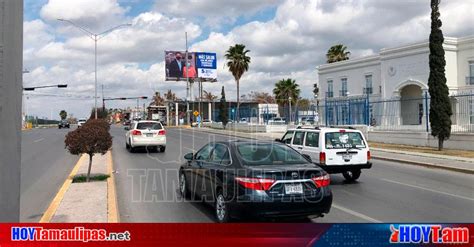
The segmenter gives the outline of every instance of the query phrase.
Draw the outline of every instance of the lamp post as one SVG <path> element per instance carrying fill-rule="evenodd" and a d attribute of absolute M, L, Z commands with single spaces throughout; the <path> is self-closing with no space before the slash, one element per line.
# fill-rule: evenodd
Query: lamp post
<path fill-rule="evenodd" d="M 97 42 L 104 37 L 109 33 L 119 28 L 127 26 L 131 26 L 131 24 L 122 24 L 111 28 L 99 33 L 94 33 L 79 25 L 69 20 L 63 19 L 56 19 L 59 21 L 66 22 L 86 33 L 88 37 L 92 39 L 94 42 L 94 51 L 95 83 L 94 89 L 95 91 L 95 119 L 97 119 Z"/>
<path fill-rule="evenodd" d="M 287 99 L 289 99 L 289 124 L 291 124 L 292 117 L 291 104 L 292 97 L 291 96 Z"/>

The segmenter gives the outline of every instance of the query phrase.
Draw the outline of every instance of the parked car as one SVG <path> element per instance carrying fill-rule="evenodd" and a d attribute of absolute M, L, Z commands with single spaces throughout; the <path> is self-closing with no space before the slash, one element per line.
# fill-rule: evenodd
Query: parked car
<path fill-rule="evenodd" d="M 86 122 L 88 120 L 84 119 L 79 119 L 78 122 L 78 127 L 82 127 Z"/>
<path fill-rule="evenodd" d="M 273 118 L 269 120 L 268 119 L 268 124 L 279 125 L 285 125 L 286 123 L 286 118 L 276 117 L 274 118 Z"/>
<path fill-rule="evenodd" d="M 248 123 L 248 119 L 246 118 L 241 118 L 240 121 L 240 123 Z"/>
<path fill-rule="evenodd" d="M 126 126 L 124 130 L 127 130 L 126 135 L 126 147 L 130 152 L 134 152 L 137 148 L 142 147 L 149 148 L 153 148 L 161 152 L 165 152 L 166 148 L 166 131 L 163 126 L 159 121 L 141 120 L 132 123 L 130 127 Z"/>
<path fill-rule="evenodd" d="M 369 169 L 373 166 L 370 160 L 371 156 L 368 144 L 362 132 L 356 129 L 342 128 L 303 128 L 299 127 L 295 129 L 289 129 L 279 141 L 287 144 L 302 154 L 308 155 L 313 161 L 330 174 L 342 173 L 344 177 L 347 181 L 356 181 L 360 176 L 362 169 Z"/>
<path fill-rule="evenodd" d="M 58 123 L 58 127 L 59 129 L 64 128 L 70 128 L 70 125 L 68 121 L 66 120 L 62 120 Z"/>
<path fill-rule="evenodd" d="M 210 125 L 214 122 L 213 121 L 208 119 L 204 119 L 202 122 L 202 126 L 207 127 L 212 126 Z"/>
<path fill-rule="evenodd" d="M 280 217 L 295 217 L 322 216 L 330 211 L 332 200 L 332 193 L 329 188 L 330 178 L 328 174 L 318 166 L 308 161 L 308 158 L 300 154 L 286 145 L 277 142 L 226 141 L 224 142 L 210 142 L 195 153 L 189 153 L 184 156 L 186 161 L 179 169 L 179 185 L 180 193 L 186 198 L 197 196 L 205 202 L 213 205 L 215 216 L 218 222 L 227 222 L 234 218 L 251 217 L 258 219 L 265 217 L 275 218 Z"/>

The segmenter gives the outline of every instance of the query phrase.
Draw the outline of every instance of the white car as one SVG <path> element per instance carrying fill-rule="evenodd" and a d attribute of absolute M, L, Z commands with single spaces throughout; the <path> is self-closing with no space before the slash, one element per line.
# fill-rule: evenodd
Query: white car
<path fill-rule="evenodd" d="M 79 119 L 78 122 L 78 127 L 80 127 L 84 125 L 85 124 L 87 120 L 85 119 Z"/>
<path fill-rule="evenodd" d="M 125 127 L 126 133 L 126 147 L 130 152 L 134 152 L 136 148 L 140 147 L 151 148 L 155 148 L 161 152 L 165 152 L 166 146 L 166 131 L 163 126 L 159 121 L 142 120 L 131 123 L 130 127 Z"/>
<path fill-rule="evenodd" d="M 293 148 L 318 165 L 329 173 L 342 173 L 344 177 L 347 181 L 355 181 L 360 177 L 361 169 L 369 169 L 373 166 L 370 160 L 371 156 L 368 144 L 362 132 L 358 130 L 350 128 L 324 128 L 326 127 L 304 128 L 299 127 L 295 129 L 289 129 L 282 138 L 275 140 L 285 143 Z"/>

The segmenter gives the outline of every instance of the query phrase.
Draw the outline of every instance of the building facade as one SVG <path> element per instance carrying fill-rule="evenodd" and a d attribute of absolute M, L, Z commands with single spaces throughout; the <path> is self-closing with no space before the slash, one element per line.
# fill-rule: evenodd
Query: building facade
<path fill-rule="evenodd" d="M 324 107 L 323 121 L 327 124 L 332 125 L 363 124 L 377 126 L 397 126 L 408 129 L 415 129 L 428 127 L 429 97 L 428 88 L 429 66 L 429 45 L 426 41 L 397 47 L 380 49 L 379 54 L 318 66 L 318 75 L 321 94 L 317 96 Z M 446 38 L 443 46 L 445 50 L 447 84 L 452 101 L 453 113 L 453 124 L 460 128 L 471 128 L 474 123 L 474 64 L 474 36 L 459 38 Z"/>

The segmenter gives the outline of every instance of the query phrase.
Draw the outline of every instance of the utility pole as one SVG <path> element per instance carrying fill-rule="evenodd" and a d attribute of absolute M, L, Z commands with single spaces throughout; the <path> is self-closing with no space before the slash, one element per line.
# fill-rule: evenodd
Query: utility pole
<path fill-rule="evenodd" d="M 0 138 L 0 182 L 0 222 L 20 222 L 20 200 L 21 168 L 21 117 L 22 101 L 23 39 L 23 1 L 0 0 L 0 16 L 2 16 L 0 23 L 0 37 L 2 37 L 0 64 Z"/>
<path fill-rule="evenodd" d="M 186 90 L 187 88 L 186 95 L 186 122 L 187 124 L 191 124 L 189 121 L 190 117 L 189 114 L 189 110 L 190 90 L 189 80 L 188 71 L 186 71 Z M 186 46 L 185 54 L 186 66 L 188 62 L 188 49 L 187 36 L 187 32 L 185 32 L 185 48 Z"/>

